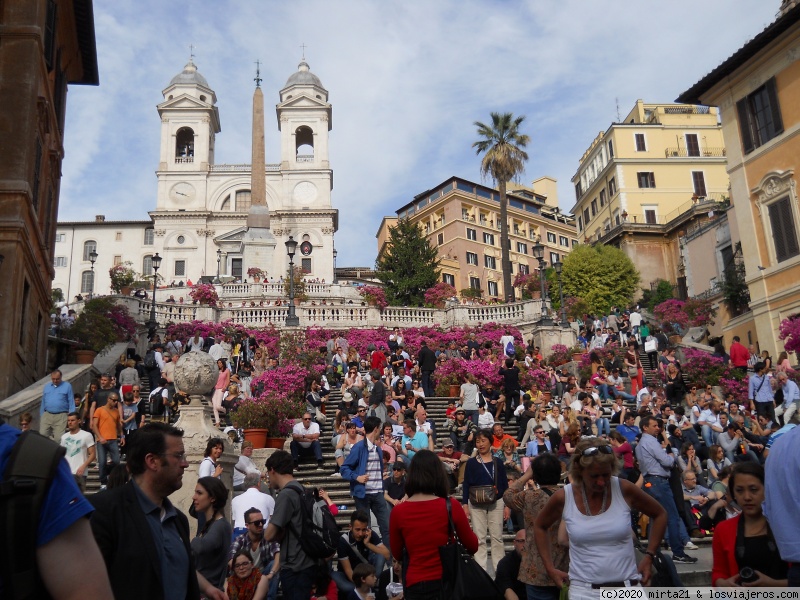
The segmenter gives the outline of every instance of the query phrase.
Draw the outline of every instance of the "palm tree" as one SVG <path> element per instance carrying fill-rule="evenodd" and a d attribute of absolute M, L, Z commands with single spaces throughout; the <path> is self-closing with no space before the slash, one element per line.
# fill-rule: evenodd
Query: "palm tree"
<path fill-rule="evenodd" d="M 512 284 L 509 250 L 509 237 L 507 217 L 506 183 L 521 174 L 529 155 L 523 150 L 531 140 L 528 135 L 520 133 L 520 127 L 526 116 L 515 117 L 512 113 L 499 113 L 491 112 L 492 126 L 476 121 L 474 124 L 481 139 L 473 143 L 477 155 L 484 154 L 481 164 L 481 176 L 490 175 L 497 185 L 500 193 L 500 216 L 501 230 L 500 239 L 502 255 L 501 261 L 502 265 L 504 295 L 508 303 L 515 300 Z"/>

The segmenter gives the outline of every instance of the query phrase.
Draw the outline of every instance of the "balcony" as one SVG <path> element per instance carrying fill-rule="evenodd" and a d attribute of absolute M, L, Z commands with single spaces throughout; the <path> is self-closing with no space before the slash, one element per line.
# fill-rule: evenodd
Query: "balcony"
<path fill-rule="evenodd" d="M 300 162 L 309 163 L 314 162 L 314 156 L 313 154 L 309 155 L 302 155 L 298 154 L 296 157 L 296 162 Z"/>
<path fill-rule="evenodd" d="M 686 148 L 672 147 L 665 148 L 665 158 L 720 158 L 726 156 L 726 149 L 723 147 L 708 147 L 696 150 L 692 155 Z"/>

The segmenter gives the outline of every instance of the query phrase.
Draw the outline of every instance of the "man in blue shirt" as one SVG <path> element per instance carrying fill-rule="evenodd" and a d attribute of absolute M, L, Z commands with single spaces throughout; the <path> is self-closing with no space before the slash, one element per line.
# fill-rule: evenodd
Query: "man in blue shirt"
<path fill-rule="evenodd" d="M 775 412 L 776 416 L 783 416 L 783 422 L 788 423 L 800 404 L 800 389 L 794 381 L 790 380 L 785 372 L 781 372 L 776 376 L 783 392 L 783 402 L 781 406 L 777 408 Z"/>
<path fill-rule="evenodd" d="M 631 412 L 629 412 L 625 415 L 623 424 L 617 426 L 616 431 L 625 437 L 631 446 L 635 447 L 637 441 L 637 437 L 641 434 L 640 428 L 634 425 L 635 419 L 635 415 Z"/>
<path fill-rule="evenodd" d="M 768 417 L 770 421 L 775 421 L 775 405 L 773 393 L 766 371 L 766 366 L 764 362 L 759 362 L 754 367 L 755 373 L 749 377 L 748 386 L 748 398 L 751 404 L 751 410 L 755 411 L 759 416 L 763 415 Z"/>
<path fill-rule="evenodd" d="M 432 436 L 432 432 L 417 431 L 416 426 L 416 422 L 412 419 L 406 419 L 403 424 L 404 434 L 401 440 L 396 446 L 399 460 L 401 454 L 407 458 L 407 462 L 411 461 L 418 450 L 423 449 L 428 449 L 432 451 L 434 449 Z"/>
<path fill-rule="evenodd" d="M 67 414 L 75 410 L 73 389 L 70 383 L 62 380 L 62 371 L 56 370 L 51 373 L 51 383 L 45 385 L 40 410 L 40 433 L 46 437 L 58 441 L 66 430 Z"/>
<path fill-rule="evenodd" d="M 792 565 L 788 573 L 788 583 L 790 587 L 800 586 L 800 513 L 797 509 L 797 499 L 800 495 L 800 427 L 795 427 L 775 441 L 765 467 L 766 500 L 765 505 L 767 518 L 780 525 L 772 529 L 781 557 Z"/>

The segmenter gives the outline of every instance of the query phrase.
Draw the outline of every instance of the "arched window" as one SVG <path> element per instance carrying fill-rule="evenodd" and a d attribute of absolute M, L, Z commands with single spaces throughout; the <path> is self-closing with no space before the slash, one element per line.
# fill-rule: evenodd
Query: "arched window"
<path fill-rule="evenodd" d="M 153 274 L 152 261 L 152 255 L 146 255 L 143 259 L 142 270 L 142 274 L 146 276 L 150 276 Z"/>
<path fill-rule="evenodd" d="M 154 228 L 150 227 L 144 230 L 144 238 L 143 245 L 150 246 L 154 244 Z"/>
<path fill-rule="evenodd" d="M 252 199 L 250 190 L 241 190 L 236 192 L 235 199 L 235 210 L 238 212 L 244 212 L 250 209 Z"/>
<path fill-rule="evenodd" d="M 83 254 L 83 261 L 90 261 L 90 255 L 92 252 L 96 252 L 97 243 L 93 240 L 89 240 L 84 243 Z"/>
<path fill-rule="evenodd" d="M 314 142 L 313 131 L 307 126 L 301 126 L 295 131 L 296 151 L 296 162 L 313 162 L 314 158 Z"/>
<path fill-rule="evenodd" d="M 188 127 L 182 127 L 176 133 L 176 153 L 175 151 L 176 162 L 193 162 L 194 150 L 194 133 L 192 129 Z"/>
<path fill-rule="evenodd" d="M 81 293 L 84 294 L 93 293 L 93 278 L 94 274 L 92 270 L 87 270 L 82 272 L 81 279 Z"/>
<path fill-rule="evenodd" d="M 230 196 L 229 196 L 225 198 L 225 199 L 222 203 L 220 209 L 220 211 L 229 211 L 230 209 Z"/>

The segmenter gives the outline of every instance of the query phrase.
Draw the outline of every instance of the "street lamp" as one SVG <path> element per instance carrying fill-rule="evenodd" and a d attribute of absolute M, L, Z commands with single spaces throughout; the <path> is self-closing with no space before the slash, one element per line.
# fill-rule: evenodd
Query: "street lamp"
<path fill-rule="evenodd" d="M 561 327 L 566 328 L 570 327 L 566 314 L 566 308 L 564 303 L 562 275 L 563 264 L 560 260 L 553 263 L 553 267 L 556 273 L 558 279 L 560 300 L 561 312 Z"/>
<path fill-rule="evenodd" d="M 91 285 L 90 289 L 89 298 L 92 299 L 94 290 L 94 265 L 97 259 L 98 255 L 96 251 L 92 250 L 89 255 L 89 259 L 91 264 Z"/>
<path fill-rule="evenodd" d="M 217 259 L 217 272 L 216 277 L 213 283 L 215 284 L 219 284 L 221 283 L 220 278 L 220 265 L 222 254 L 221 248 L 216 251 Z"/>
<path fill-rule="evenodd" d="M 157 252 L 151 260 L 153 271 L 153 294 L 151 306 L 150 318 L 147 324 L 148 328 L 148 336 L 151 341 L 154 336 L 158 326 L 156 319 L 156 297 L 157 273 L 162 259 Z"/>
<path fill-rule="evenodd" d="M 532 248 L 533 257 L 538 261 L 539 267 L 540 288 L 541 296 L 541 313 L 540 324 L 544 325 L 548 325 L 552 324 L 552 320 L 548 317 L 545 299 L 544 269 L 545 261 L 543 260 L 545 248 L 540 239 Z"/>
<path fill-rule="evenodd" d="M 295 327 L 299 326 L 299 318 L 295 315 L 294 296 L 294 268 L 293 259 L 298 243 L 293 239 L 293 235 L 289 237 L 285 244 L 289 258 L 289 305 L 288 314 L 285 323 L 286 327 Z"/>
<path fill-rule="evenodd" d="M 337 282 L 336 265 L 337 254 L 339 253 L 337 251 L 334 247 L 333 252 L 333 263 L 334 271 L 332 284 Z"/>

